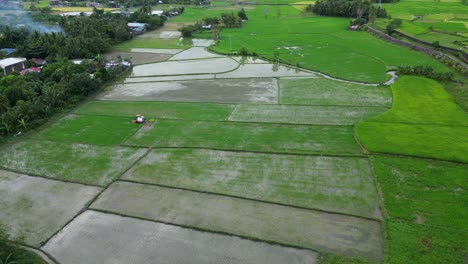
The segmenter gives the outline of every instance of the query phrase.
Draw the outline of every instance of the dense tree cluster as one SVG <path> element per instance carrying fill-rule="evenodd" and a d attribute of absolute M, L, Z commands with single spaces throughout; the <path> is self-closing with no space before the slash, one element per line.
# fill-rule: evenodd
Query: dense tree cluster
<path fill-rule="evenodd" d="M 130 39 L 130 34 L 127 25 L 127 20 L 119 14 L 113 14 L 96 11 L 89 17 L 83 17 L 64 19 L 60 22 L 64 32 L 41 33 L 34 31 L 32 32 L 24 28 L 14 29 L 7 26 L 0 27 L 0 46 L 5 47 L 17 48 L 16 55 L 28 58 L 36 57 L 47 58 L 48 61 L 53 61 L 62 58 L 91 58 L 109 49 L 111 45 Z"/>
<path fill-rule="evenodd" d="M 388 34 L 394 33 L 393 32 L 397 27 L 401 26 L 402 22 L 402 20 L 400 19 L 394 19 L 386 26 L 386 30 Z"/>
<path fill-rule="evenodd" d="M 151 30 L 155 29 L 164 25 L 164 18 L 156 15 L 151 15 L 151 11 L 152 11 L 150 6 L 143 6 L 129 16 L 128 21 L 142 23 L 146 23 L 148 28 L 146 29 Z"/>
<path fill-rule="evenodd" d="M 100 87 L 103 83 L 116 77 L 127 68 L 123 66 L 105 67 L 106 62 L 103 57 L 99 55 L 108 50 L 112 45 L 132 38 L 126 23 L 133 18 L 136 22 L 147 23 L 152 27 L 162 26 L 164 20 L 157 16 L 151 15 L 151 10 L 145 7 L 137 11 L 133 17 L 127 18 L 119 14 L 106 13 L 96 9 L 90 17 L 82 16 L 74 18 L 63 18 L 59 21 L 64 32 L 54 33 L 40 33 L 36 31 L 31 32 L 26 28 L 12 28 L 5 26 L 0 26 L 0 46 L 16 48 L 15 56 L 22 56 L 29 59 L 34 57 L 45 58 L 47 63 L 40 73 L 33 72 L 22 75 L 15 73 L 0 78 L 0 137 L 19 131 L 23 131 L 35 126 L 56 111 L 75 103 Z M 75 64 L 68 59 L 94 58 L 81 64 Z"/>
<path fill-rule="evenodd" d="M 134 12 L 129 18 L 125 17 L 120 14 L 115 14 L 101 10 L 95 9 L 92 15 L 88 17 L 84 16 L 73 18 L 64 18 L 55 15 L 47 15 L 47 11 L 43 11 L 48 21 L 57 19 L 59 17 L 59 23 L 64 32 L 40 33 L 36 31 L 31 31 L 26 28 L 13 28 L 6 26 L 0 26 L 0 47 L 9 47 L 17 49 L 16 56 L 22 56 L 28 58 L 38 57 L 45 58 L 49 61 L 59 60 L 63 58 L 92 58 L 97 55 L 105 52 L 113 45 L 130 39 L 131 35 L 127 25 L 128 22 L 133 22 L 146 23 L 149 30 L 161 27 L 164 23 L 164 18 L 155 15 L 151 15 L 151 8 L 146 6 Z M 184 9 L 178 8 L 179 12 Z"/>
<path fill-rule="evenodd" d="M 209 17 L 205 18 L 200 22 L 198 22 L 194 25 L 183 26 L 183 27 L 178 29 L 184 37 L 191 37 L 195 33 L 203 31 L 203 26 L 211 26 L 212 31 L 214 36 L 212 37 L 216 40 L 218 39 L 219 35 L 220 28 L 224 27 L 227 28 L 238 28 L 242 27 L 242 20 L 246 20 L 248 19 L 244 9 L 241 9 L 236 16 L 234 13 L 222 13 L 220 17 Z"/>
<path fill-rule="evenodd" d="M 453 72 L 436 72 L 431 66 L 419 65 L 417 66 L 399 66 L 397 69 L 397 74 L 400 75 L 415 75 L 422 76 L 433 79 L 441 81 L 448 81 L 453 80 L 454 74 Z"/>
<path fill-rule="evenodd" d="M 349 17 L 362 18 L 367 20 L 370 14 L 374 13 L 376 17 L 382 18 L 383 17 L 387 17 L 387 13 L 386 10 L 378 6 L 374 6 L 373 3 L 363 0 L 318 0 L 314 6 L 310 5 L 306 8 L 306 11 L 314 13 L 321 16 L 328 16 Z"/>
<path fill-rule="evenodd" d="M 41 73 L 28 73 L 23 76 L 16 73 L 0 78 L 0 137 L 19 131 L 23 131 L 36 126 L 53 113 L 63 108 L 76 103 L 86 96 L 100 87 L 102 83 L 116 77 L 126 68 L 122 67 L 116 67 L 109 69 L 105 69 L 103 59 L 98 59 L 86 61 L 81 64 L 75 64 L 69 60 L 65 60 L 53 63 L 48 63 L 43 69 Z"/>

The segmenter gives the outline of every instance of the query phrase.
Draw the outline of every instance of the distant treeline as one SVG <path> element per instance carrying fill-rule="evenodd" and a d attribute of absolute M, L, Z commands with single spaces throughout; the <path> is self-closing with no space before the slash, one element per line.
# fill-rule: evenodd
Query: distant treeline
<path fill-rule="evenodd" d="M 321 16 L 333 16 L 353 18 L 360 18 L 368 20 L 372 16 L 380 18 L 388 17 L 386 10 L 378 6 L 374 6 L 373 3 L 363 0 L 318 0 L 313 6 L 311 5 L 307 6 L 306 11 L 314 13 Z"/>

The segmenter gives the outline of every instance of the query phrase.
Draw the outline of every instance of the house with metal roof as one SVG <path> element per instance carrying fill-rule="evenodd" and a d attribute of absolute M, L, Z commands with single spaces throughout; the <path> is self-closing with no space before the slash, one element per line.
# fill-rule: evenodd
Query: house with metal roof
<path fill-rule="evenodd" d="M 3 70 L 4 74 L 7 75 L 11 74 L 13 72 L 20 72 L 25 69 L 26 69 L 26 58 L 8 58 L 0 60 L 0 66 Z"/>

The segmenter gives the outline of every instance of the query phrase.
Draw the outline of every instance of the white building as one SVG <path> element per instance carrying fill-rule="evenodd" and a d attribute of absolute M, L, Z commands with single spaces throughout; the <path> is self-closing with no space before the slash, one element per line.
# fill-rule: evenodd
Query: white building
<path fill-rule="evenodd" d="M 5 75 L 11 74 L 13 72 L 20 72 L 25 69 L 26 69 L 26 58 L 8 58 L 0 60 L 0 66 L 3 70 Z"/>

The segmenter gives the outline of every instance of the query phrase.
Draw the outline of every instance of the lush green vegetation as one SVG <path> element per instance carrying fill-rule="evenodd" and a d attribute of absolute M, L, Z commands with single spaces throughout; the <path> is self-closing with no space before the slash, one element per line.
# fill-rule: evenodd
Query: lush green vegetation
<path fill-rule="evenodd" d="M 144 153 L 145 150 L 133 148 L 110 146 L 98 146 L 45 141 L 31 140 L 23 140 L 11 145 L 5 146 L 1 149 L 0 156 L 0 166 L 26 173 L 35 174 L 60 179 L 90 184 L 103 185 L 107 184 L 117 177 L 129 166 Z"/>
<path fill-rule="evenodd" d="M 122 101 L 118 102 L 106 101 L 91 101 L 74 111 L 79 114 L 94 115 L 99 115 L 120 116 L 128 118 L 140 114 L 149 118 L 166 119 L 196 120 L 213 121 L 223 121 L 227 120 L 230 114 L 234 109 L 235 105 L 226 104 L 204 103 L 189 103 L 167 102 L 138 102 Z"/>
<path fill-rule="evenodd" d="M 241 123 L 225 122 L 203 122 L 193 121 L 159 120 L 152 129 L 139 131 L 126 142 L 131 145 L 163 147 L 179 147 L 208 148 L 253 151 L 322 154 L 351 155 L 362 155 L 361 150 L 354 140 L 352 127 L 344 126 L 313 126 Z"/>
<path fill-rule="evenodd" d="M 141 127 L 141 125 L 132 123 L 131 120 L 132 116 L 123 117 L 109 116 L 68 115 L 39 133 L 35 137 L 48 140 L 55 141 L 82 143 L 101 145 L 112 145 L 119 144 Z"/>
<path fill-rule="evenodd" d="M 0 235 L 0 263 L 5 264 L 45 264 L 48 263 L 41 258 L 41 257 L 34 253 L 18 246 L 8 243 L 8 237 L 4 231 L 0 229 L 1 234 Z"/>
<path fill-rule="evenodd" d="M 35 73 L 29 73 L 23 76 L 16 73 L 6 76 L 0 78 L 0 137 L 11 134 L 16 131 L 24 131 L 37 126 L 53 113 L 76 103 L 83 98 L 99 88 L 102 83 L 113 78 L 125 69 L 118 67 L 107 71 L 101 61 L 95 61 L 79 65 L 73 64 L 71 61 L 65 60 L 60 62 L 47 64 L 39 74 Z M 93 73 L 94 77 L 89 76 Z"/>
<path fill-rule="evenodd" d="M 407 124 L 391 122 L 378 122 L 366 121 L 357 125 L 356 132 L 359 139 L 366 149 L 372 152 L 388 153 L 393 154 L 400 154 L 438 159 L 460 161 L 464 162 L 468 161 L 468 144 L 466 135 L 468 135 L 468 127 L 440 125 Z"/>
<path fill-rule="evenodd" d="M 458 105 L 454 103 L 453 98 L 446 92 L 441 84 L 430 79 L 412 76 L 403 76 L 396 81 L 391 87 L 393 95 L 393 106 L 389 111 L 372 120 L 376 122 L 393 122 L 408 123 L 431 124 L 449 125 L 458 126 L 468 126 L 468 116 Z"/>
<path fill-rule="evenodd" d="M 385 245 L 385 263 L 411 263 L 416 259 L 425 263 L 462 263 L 466 257 L 466 242 L 468 226 L 465 220 L 468 216 L 467 211 L 462 209 L 468 203 L 466 187 L 468 183 L 466 176 L 467 165 L 439 161 L 381 156 L 373 156 L 371 159 L 377 179 L 383 194 L 385 208 L 384 215 L 386 219 Z"/>
<path fill-rule="evenodd" d="M 406 0 L 390 4 L 384 4 L 383 6 L 392 17 L 402 19 L 403 23 L 397 30 L 427 42 L 432 43 L 438 41 L 440 45 L 458 49 L 462 49 L 468 41 L 468 38 L 462 34 L 468 33 L 467 22 L 468 16 L 466 10 L 466 6 L 460 1 L 404 1 Z M 385 23 L 389 23 L 384 19 L 379 19 L 376 24 L 382 28 Z"/>
<path fill-rule="evenodd" d="M 350 1 L 346 0 L 318 0 L 313 6 L 309 6 L 305 9 L 308 11 L 311 11 L 318 15 L 323 16 L 334 16 L 352 18 L 363 19 L 365 23 L 371 15 L 375 18 L 380 17 L 384 18 L 388 16 L 385 10 L 379 6 L 374 6 L 372 2 L 369 1 L 355 0 Z"/>
<path fill-rule="evenodd" d="M 171 186 L 238 196 L 298 206 L 371 217 L 379 217 L 376 212 L 377 200 L 369 164 L 366 159 L 358 158 L 316 157 L 309 156 L 279 155 L 202 150 L 181 149 L 177 150 L 155 149 L 125 175 L 124 178 L 139 181 Z"/>
<path fill-rule="evenodd" d="M 392 97 L 391 90 L 385 86 L 374 87 L 331 80 L 324 78 L 317 78 L 301 79 L 280 79 L 280 104 L 287 104 L 312 105 L 334 105 L 339 106 L 343 105 L 352 106 L 383 106 L 390 107 L 392 102 Z"/>
<path fill-rule="evenodd" d="M 468 161 L 468 118 L 466 114 L 453 100 L 440 84 L 432 80 L 420 77 L 404 76 L 399 79 L 392 87 L 394 102 L 391 110 L 375 118 L 357 125 L 356 130 L 359 139 L 366 148 L 372 152 L 380 152 L 411 155 L 449 160 Z"/>
<path fill-rule="evenodd" d="M 411 50 L 399 47 L 376 38 L 365 32 L 356 32 L 348 31 L 349 20 L 344 18 L 324 17 L 305 15 L 292 7 L 279 6 L 275 7 L 269 6 L 258 6 L 253 10 L 247 11 L 249 19 L 241 29 L 222 29 L 220 42 L 210 49 L 223 53 L 239 52 L 243 49 L 269 59 L 279 58 L 280 61 L 323 72 L 339 78 L 369 82 L 382 82 L 389 78 L 385 73 L 388 69 L 402 64 L 407 65 L 430 65 L 439 71 L 449 71 L 447 67 L 427 56 Z M 187 9 L 186 13 L 180 17 L 190 14 L 191 10 Z"/>
<path fill-rule="evenodd" d="M 32 252 L 13 244 L 9 243 L 9 236 L 7 232 L 4 227 L 0 224 L 0 263 L 5 264 L 47 264 L 44 260 L 36 254 Z"/>

